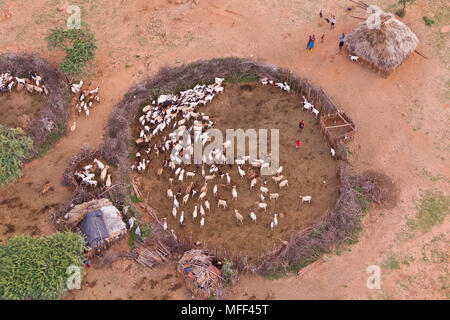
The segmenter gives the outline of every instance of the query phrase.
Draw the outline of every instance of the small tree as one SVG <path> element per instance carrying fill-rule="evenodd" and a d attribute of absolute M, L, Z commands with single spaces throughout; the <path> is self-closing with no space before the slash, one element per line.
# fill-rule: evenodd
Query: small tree
<path fill-rule="evenodd" d="M 398 0 L 398 3 L 402 5 L 403 5 L 403 11 L 406 11 L 406 6 L 407 4 L 411 5 L 416 1 L 414 0 Z"/>
<path fill-rule="evenodd" d="M 22 129 L 18 128 L 7 128 L 0 125 L 0 185 L 6 182 L 9 182 L 15 180 L 21 176 L 22 159 L 27 156 L 33 145 L 32 139 L 25 135 Z"/>

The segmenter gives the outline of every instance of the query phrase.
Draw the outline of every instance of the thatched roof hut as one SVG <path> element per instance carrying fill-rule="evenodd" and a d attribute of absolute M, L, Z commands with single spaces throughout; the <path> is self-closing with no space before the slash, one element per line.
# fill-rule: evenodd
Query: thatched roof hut
<path fill-rule="evenodd" d="M 352 54 L 356 55 L 362 60 L 386 76 L 401 65 L 415 50 L 419 41 L 416 35 L 405 24 L 394 18 L 391 13 L 380 13 L 381 23 L 380 27 L 374 27 L 369 20 L 369 19 L 361 23 L 350 33 L 345 36 L 346 49 Z"/>

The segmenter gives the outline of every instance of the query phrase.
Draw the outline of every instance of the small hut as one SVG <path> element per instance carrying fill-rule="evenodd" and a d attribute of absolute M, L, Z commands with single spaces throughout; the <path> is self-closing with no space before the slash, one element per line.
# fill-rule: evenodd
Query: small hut
<path fill-rule="evenodd" d="M 58 219 L 57 223 L 73 230 L 80 230 L 84 235 L 87 247 L 91 249 L 93 253 L 99 253 L 109 248 L 112 244 L 125 236 L 127 231 L 126 224 L 123 222 L 120 211 L 107 199 L 99 199 L 82 203 L 76 206 L 65 215 L 62 219 Z"/>
<path fill-rule="evenodd" d="M 222 280 L 221 271 L 214 265 L 217 264 L 217 259 L 206 250 L 194 249 L 184 253 L 178 264 L 177 270 L 180 275 L 184 278 L 187 288 L 193 293 L 195 298 L 202 299 L 207 299 L 218 292 L 217 291 L 221 286 Z"/>
<path fill-rule="evenodd" d="M 350 33 L 345 36 L 346 49 L 353 55 L 357 56 L 371 67 L 384 76 L 388 75 L 406 61 L 415 50 L 419 41 L 416 35 L 411 31 L 409 27 L 395 18 L 392 14 L 384 12 L 380 14 L 380 26 L 373 25 L 373 21 L 368 19 L 360 24 Z"/>

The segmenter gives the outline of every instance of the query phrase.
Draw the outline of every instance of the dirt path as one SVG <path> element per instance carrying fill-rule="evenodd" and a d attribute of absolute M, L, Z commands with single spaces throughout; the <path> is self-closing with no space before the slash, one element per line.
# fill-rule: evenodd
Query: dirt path
<path fill-rule="evenodd" d="M 123 96 L 131 85 L 157 71 L 161 66 L 185 63 L 201 58 L 231 56 L 248 57 L 288 68 L 322 86 L 353 119 L 358 129 L 352 148 L 351 161 L 357 171 L 372 169 L 382 171 L 393 179 L 400 190 L 400 200 L 396 208 L 389 210 L 372 209 L 364 219 L 359 242 L 340 255 L 330 255 L 328 261 L 299 278 L 293 277 L 272 281 L 253 276 L 244 276 L 230 297 L 290 299 L 311 298 L 363 299 L 368 298 L 444 298 L 448 293 L 448 261 L 436 263 L 423 259 L 422 251 L 437 243 L 439 251 L 446 247 L 449 231 L 448 219 L 424 235 L 418 234 L 407 240 L 400 240 L 405 231 L 407 218 L 416 213 L 416 202 L 423 190 L 436 189 L 448 195 L 450 170 L 448 87 L 448 33 L 440 33 L 446 1 L 436 1 L 431 4 L 421 1 L 410 8 L 404 20 L 421 39 L 419 50 L 429 56 L 427 60 L 415 54 L 388 79 L 381 78 L 363 66 L 350 62 L 347 56 L 337 54 L 338 34 L 349 31 L 359 22 L 349 14 L 364 16 L 362 11 L 347 13 L 347 0 L 310 2 L 302 1 L 240 1 L 236 0 L 202 1 L 197 7 L 169 5 L 166 0 L 122 2 L 100 1 L 82 1 L 82 17 L 96 34 L 98 45 L 96 63 L 89 69 L 91 81 L 100 86 L 102 103 L 93 110 L 89 119 L 77 119 L 77 130 L 63 138 L 43 157 L 25 166 L 22 178 L 15 184 L 0 189 L 0 238 L 3 242 L 14 234 L 23 233 L 47 234 L 53 231 L 47 222 L 49 206 L 61 204 L 71 196 L 61 184 L 63 171 L 69 158 L 87 143 L 94 147 L 100 143 L 104 126 L 112 108 Z M 63 1 L 27 0 L 20 3 L 0 3 L 0 13 L 7 9 L 13 12 L 12 18 L 0 17 L 0 47 L 2 51 L 22 51 L 39 54 L 56 66 L 61 60 L 61 52 L 50 51 L 43 40 L 49 28 L 65 20 L 66 14 L 57 10 L 54 5 L 63 7 Z M 382 289 L 373 291 L 366 288 L 366 267 L 372 264 L 383 264 L 391 254 L 399 260 L 412 255 L 409 265 L 401 263 L 400 269 L 382 268 Z M 89 289 L 74 293 L 73 298 L 108 298 L 110 291 Z M 123 273 L 116 280 L 125 285 L 112 288 L 115 297 L 130 298 L 125 286 L 131 275 Z M 336 29 L 332 31 L 316 15 L 321 8 L 327 14 L 333 12 L 337 17 Z M 306 38 L 312 32 L 318 38 L 325 33 L 325 43 L 318 42 L 312 53 L 305 52 Z M 432 14 L 439 20 L 437 25 L 427 28 L 423 23 L 422 16 Z M 88 281 L 107 277 L 103 270 L 88 270 Z M 38 192 L 47 180 L 55 190 L 41 196 Z M 168 272 L 164 269 L 152 271 L 151 279 L 162 279 Z M 180 298 L 187 293 L 181 286 L 171 298 Z M 383 1 L 378 2 L 386 10 L 394 1 Z"/>

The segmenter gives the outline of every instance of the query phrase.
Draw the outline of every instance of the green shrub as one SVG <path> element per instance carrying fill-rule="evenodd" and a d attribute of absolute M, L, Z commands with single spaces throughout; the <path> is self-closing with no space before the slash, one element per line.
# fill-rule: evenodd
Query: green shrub
<path fill-rule="evenodd" d="M 130 197 L 133 203 L 138 203 L 143 202 L 143 198 L 139 197 L 134 194 L 133 195 L 132 193 Z"/>
<path fill-rule="evenodd" d="M 47 36 L 47 40 L 50 47 L 64 49 L 66 52 L 66 56 L 64 60 L 60 65 L 60 71 L 64 72 L 71 75 L 77 75 L 82 73 L 85 67 L 87 62 L 95 58 L 96 41 L 93 33 L 91 33 L 85 25 L 83 28 L 66 30 L 56 28 L 51 30 L 50 34 Z"/>
<path fill-rule="evenodd" d="M 426 25 L 429 26 L 433 25 L 435 22 L 435 21 L 427 16 L 423 16 L 423 19 Z"/>
<path fill-rule="evenodd" d="M 137 221 L 136 220 L 130 232 L 128 241 L 128 245 L 133 249 L 135 246 L 135 241 L 147 238 L 150 238 L 152 232 L 152 228 L 151 224 L 142 223 Z M 140 232 L 142 236 L 137 236 L 136 231 L 137 227 L 139 227 Z"/>
<path fill-rule="evenodd" d="M 222 272 L 224 279 L 225 285 L 227 285 L 231 283 L 232 277 L 234 270 L 233 271 L 234 265 L 233 261 L 229 260 L 225 258 L 224 261 L 224 263 L 222 267 Z"/>
<path fill-rule="evenodd" d="M 395 11 L 395 14 L 400 17 L 403 18 L 405 16 L 406 12 L 407 11 L 403 9 L 399 9 Z"/>
<path fill-rule="evenodd" d="M 389 255 L 385 260 L 383 264 L 384 267 L 388 269 L 394 270 L 396 269 L 400 269 L 400 264 L 396 257 L 393 255 Z"/>
<path fill-rule="evenodd" d="M 398 3 L 402 5 L 403 6 L 403 10 L 407 11 L 406 10 L 406 6 L 407 4 L 411 5 L 416 2 L 414 1 L 416 0 L 398 0 Z"/>
<path fill-rule="evenodd" d="M 66 281 L 70 275 L 67 272 L 67 268 L 72 265 L 83 268 L 84 248 L 84 240 L 81 234 L 70 232 L 59 233 L 46 237 L 42 237 L 18 236 L 9 240 L 5 246 L 0 246 L 0 299 L 10 300 L 25 299 L 58 299 L 62 297 L 66 290 Z"/>
<path fill-rule="evenodd" d="M 32 148 L 33 144 L 32 139 L 25 135 L 22 129 L 18 128 L 7 128 L 0 125 L 0 185 L 6 182 L 9 182 L 15 180 L 21 176 L 22 159 L 28 155 Z"/>

